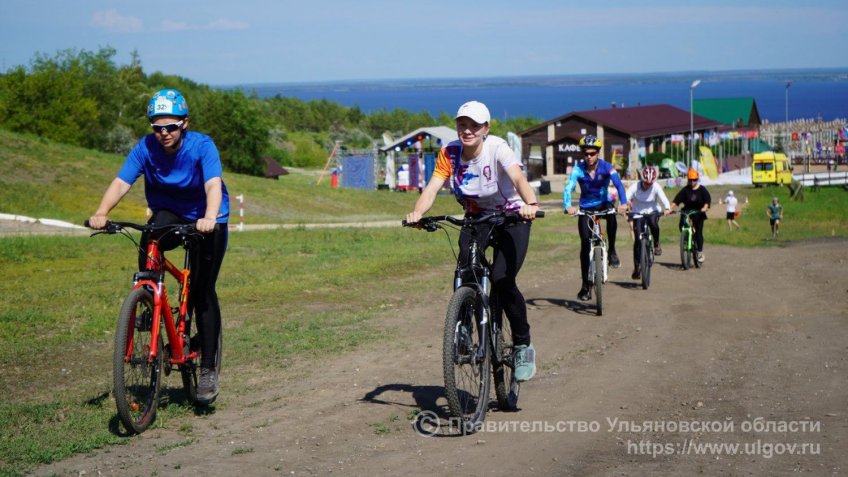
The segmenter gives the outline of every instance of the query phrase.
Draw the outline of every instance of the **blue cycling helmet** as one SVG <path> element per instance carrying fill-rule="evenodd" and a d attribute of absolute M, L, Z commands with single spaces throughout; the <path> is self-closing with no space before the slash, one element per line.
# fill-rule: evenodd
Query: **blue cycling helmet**
<path fill-rule="evenodd" d="M 152 97 L 148 105 L 147 112 L 147 117 L 151 119 L 160 116 L 169 116 L 186 117 L 189 113 L 188 105 L 181 93 L 174 89 L 162 89 L 155 93 Z"/>

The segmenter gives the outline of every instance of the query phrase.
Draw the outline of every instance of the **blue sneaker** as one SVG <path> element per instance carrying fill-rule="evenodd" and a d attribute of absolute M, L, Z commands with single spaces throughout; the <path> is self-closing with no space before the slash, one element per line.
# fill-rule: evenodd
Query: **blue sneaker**
<path fill-rule="evenodd" d="M 515 347 L 514 356 L 514 375 L 516 380 L 520 382 L 528 381 L 530 379 L 534 376 L 536 371 L 535 360 L 535 349 L 532 343 L 529 346 L 525 345 L 520 345 Z"/>

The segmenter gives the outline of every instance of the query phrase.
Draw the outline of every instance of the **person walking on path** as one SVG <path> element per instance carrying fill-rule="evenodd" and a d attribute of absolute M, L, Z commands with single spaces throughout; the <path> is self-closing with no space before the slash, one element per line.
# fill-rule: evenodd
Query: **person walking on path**
<path fill-rule="evenodd" d="M 742 229 L 735 218 L 739 215 L 738 214 L 737 208 L 738 200 L 734 195 L 733 191 L 729 190 L 723 201 L 726 207 L 726 218 L 728 225 L 729 231 L 732 231 L 734 226 L 738 229 Z"/>
<path fill-rule="evenodd" d="M 769 218 L 772 232 L 772 237 L 775 238 L 779 237 L 779 228 L 780 222 L 783 218 L 783 210 L 782 205 L 780 205 L 777 197 L 773 197 L 772 204 L 768 206 L 766 213 Z"/>

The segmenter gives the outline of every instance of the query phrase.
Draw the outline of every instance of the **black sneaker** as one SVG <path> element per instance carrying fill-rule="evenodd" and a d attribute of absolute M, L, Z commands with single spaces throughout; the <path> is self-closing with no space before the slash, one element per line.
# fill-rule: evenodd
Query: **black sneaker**
<path fill-rule="evenodd" d="M 656 244 L 655 248 L 654 249 L 654 255 L 657 256 L 661 256 L 662 254 L 662 248 L 660 244 Z"/>
<path fill-rule="evenodd" d="M 609 258 L 609 262 L 611 267 L 614 268 L 619 268 L 620 266 L 620 261 L 616 253 L 610 253 Z"/>
<path fill-rule="evenodd" d="M 210 402 L 214 401 L 219 392 L 218 379 L 217 373 L 214 369 L 208 368 L 201 368 L 197 391 L 197 398 L 199 401 Z"/>
<path fill-rule="evenodd" d="M 580 290 L 578 294 L 578 299 L 585 301 L 591 300 L 591 291 L 589 287 L 583 286 Z"/>
<path fill-rule="evenodd" d="M 637 280 L 641 278 L 641 272 L 639 267 L 636 267 L 633 272 L 631 276 L 632 279 Z"/>

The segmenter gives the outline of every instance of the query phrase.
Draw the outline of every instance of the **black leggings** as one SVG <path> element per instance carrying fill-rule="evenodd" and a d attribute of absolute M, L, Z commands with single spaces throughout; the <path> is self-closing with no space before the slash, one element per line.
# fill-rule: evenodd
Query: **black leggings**
<path fill-rule="evenodd" d="M 640 236 L 643 222 L 647 221 L 648 228 L 653 238 L 654 247 L 655 246 L 660 243 L 660 229 L 658 224 L 659 220 L 659 215 L 652 214 L 634 219 L 633 223 L 634 229 L 634 245 L 633 249 L 634 267 L 639 261 L 639 257 L 641 242 Z"/>
<path fill-rule="evenodd" d="M 214 368 L 218 345 L 218 336 L 222 327 L 220 308 L 215 288 L 218 275 L 227 248 L 228 228 L 226 223 L 216 225 L 213 232 L 204 236 L 191 253 L 190 257 L 191 277 L 191 290 L 189 298 L 189 307 L 195 317 L 201 342 L 201 367 Z M 185 219 L 167 210 L 160 210 L 155 213 L 147 223 L 159 225 L 196 223 L 196 221 Z M 171 250 L 180 245 L 180 241 L 171 234 L 159 242 L 162 251 Z M 142 234 L 141 246 L 146 252 L 147 234 Z M 144 267 L 145 255 L 143 252 L 139 258 L 139 269 Z"/>
<path fill-rule="evenodd" d="M 490 226 L 477 226 L 477 240 L 482 252 L 487 246 L 492 246 L 491 276 L 492 292 L 491 297 L 493 309 L 503 309 L 511 325 L 514 345 L 529 345 L 531 341 L 529 324 L 527 319 L 526 302 L 516 283 L 516 277 L 525 259 L 528 248 L 531 223 L 517 223 L 495 228 L 490 235 Z M 466 228 L 459 235 L 459 263 L 465 264 L 468 260 L 468 247 L 471 237 Z"/>
<path fill-rule="evenodd" d="M 580 253 L 581 267 L 581 275 L 583 286 L 588 288 L 588 272 L 590 261 L 590 256 L 592 232 L 592 218 L 588 216 L 582 215 L 578 217 L 578 230 L 581 241 L 581 249 Z M 603 215 L 602 217 L 606 222 L 608 250 L 610 255 L 616 254 L 616 250 L 615 246 L 617 227 L 616 214 Z M 610 207 L 604 207 L 604 209 L 597 210 L 604 210 Z"/>
<path fill-rule="evenodd" d="M 693 239 L 695 250 L 699 252 L 703 252 L 703 245 L 704 243 L 703 230 L 706 213 L 697 213 L 690 216 L 694 230 Z M 681 213 L 679 228 L 681 231 L 685 222 L 685 214 Z"/>

